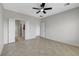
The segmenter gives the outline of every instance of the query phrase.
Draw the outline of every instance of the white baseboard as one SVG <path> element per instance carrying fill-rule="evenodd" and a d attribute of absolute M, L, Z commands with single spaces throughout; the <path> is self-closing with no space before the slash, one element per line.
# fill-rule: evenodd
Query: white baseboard
<path fill-rule="evenodd" d="M 42 38 L 51 40 L 61 43 L 66 44 L 72 46 L 78 47 L 79 49 L 79 45 L 74 44 L 65 42 L 57 41 L 58 40 L 48 39 L 50 38 L 39 36 Z"/>

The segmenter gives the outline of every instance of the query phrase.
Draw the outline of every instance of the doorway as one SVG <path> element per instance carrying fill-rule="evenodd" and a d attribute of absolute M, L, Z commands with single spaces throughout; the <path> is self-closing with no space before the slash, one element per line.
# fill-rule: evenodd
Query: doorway
<path fill-rule="evenodd" d="M 9 18 L 8 27 L 9 25 L 8 30 L 9 30 L 8 33 L 8 39 L 6 40 L 8 44 L 9 43 L 15 42 L 15 19 L 13 18 Z"/>
<path fill-rule="evenodd" d="M 15 20 L 15 36 L 16 42 L 19 42 L 25 40 L 25 22 L 20 20 Z"/>

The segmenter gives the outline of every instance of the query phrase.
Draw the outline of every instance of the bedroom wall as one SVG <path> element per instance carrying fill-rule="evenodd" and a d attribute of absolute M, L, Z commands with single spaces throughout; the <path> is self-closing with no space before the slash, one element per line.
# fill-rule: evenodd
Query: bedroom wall
<path fill-rule="evenodd" d="M 26 31 L 26 36 L 24 36 L 28 39 L 31 39 L 36 37 L 39 36 L 40 36 L 40 20 L 38 20 L 34 18 L 31 19 L 30 17 L 29 19 L 26 23 L 26 27 L 24 28 L 26 28 L 25 33 Z"/>
<path fill-rule="evenodd" d="M 3 15 L 4 17 L 3 10 L 4 10 L 2 4 L 0 2 L 0 54 L 1 54 L 4 44 L 3 45 L 4 41 L 3 43 L 4 39 L 4 20 Z"/>
<path fill-rule="evenodd" d="M 18 20 L 24 21 L 26 25 L 25 34 L 25 39 L 28 40 L 26 39 L 31 39 L 36 37 L 40 35 L 40 31 L 39 33 L 40 29 L 40 20 L 37 18 L 30 16 L 26 15 L 16 12 L 15 12 L 8 10 L 3 11 L 5 12 L 5 25 L 7 25 L 3 28 L 5 28 L 5 32 L 4 30 L 5 34 L 4 37 L 6 37 L 4 40 L 4 41 L 6 45 L 8 38 L 8 34 L 7 36 L 8 32 L 8 27 L 9 29 L 8 24 L 8 19 L 10 18 L 14 18 L 15 20 L 19 19 Z M 29 23 L 29 28 L 28 26 Z M 29 30 L 28 31 L 28 29 L 29 29 Z"/>
<path fill-rule="evenodd" d="M 42 19 L 45 23 L 45 38 L 46 38 L 57 41 L 62 42 L 73 45 L 78 46 L 79 46 L 79 8 L 74 8 L 76 9 L 72 9 L 58 14 L 47 17 Z M 43 33 L 43 32 L 44 31 L 40 32 Z"/>
<path fill-rule="evenodd" d="M 46 32 L 45 34 L 46 29 L 46 25 L 44 20 L 41 20 L 40 23 L 40 35 L 41 37 L 45 37 L 45 36 Z"/>

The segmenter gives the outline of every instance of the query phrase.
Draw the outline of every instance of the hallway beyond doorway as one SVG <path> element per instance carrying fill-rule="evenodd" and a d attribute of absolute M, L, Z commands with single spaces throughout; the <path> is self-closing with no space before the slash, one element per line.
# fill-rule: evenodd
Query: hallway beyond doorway
<path fill-rule="evenodd" d="M 15 36 L 16 42 L 21 41 L 22 41 L 22 38 L 24 41 L 25 37 L 25 22 L 24 21 L 16 20 L 15 23 L 16 24 L 15 27 L 16 30 L 15 33 L 16 38 Z"/>
<path fill-rule="evenodd" d="M 14 39 L 16 39 L 16 43 L 19 42 L 26 40 L 25 39 L 19 36 Z"/>

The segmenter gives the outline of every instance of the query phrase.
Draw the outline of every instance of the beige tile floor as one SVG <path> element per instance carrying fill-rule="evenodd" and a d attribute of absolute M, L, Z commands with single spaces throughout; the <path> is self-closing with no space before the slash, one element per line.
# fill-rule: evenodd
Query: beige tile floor
<path fill-rule="evenodd" d="M 69 45 L 62 43 L 57 42 L 55 41 L 42 38 L 35 38 L 37 39 L 27 40 L 22 40 L 18 42 L 14 43 L 12 43 L 5 45 L 3 51 L 2 52 L 2 56 L 78 56 L 79 54 L 79 47 L 77 47 Z"/>

